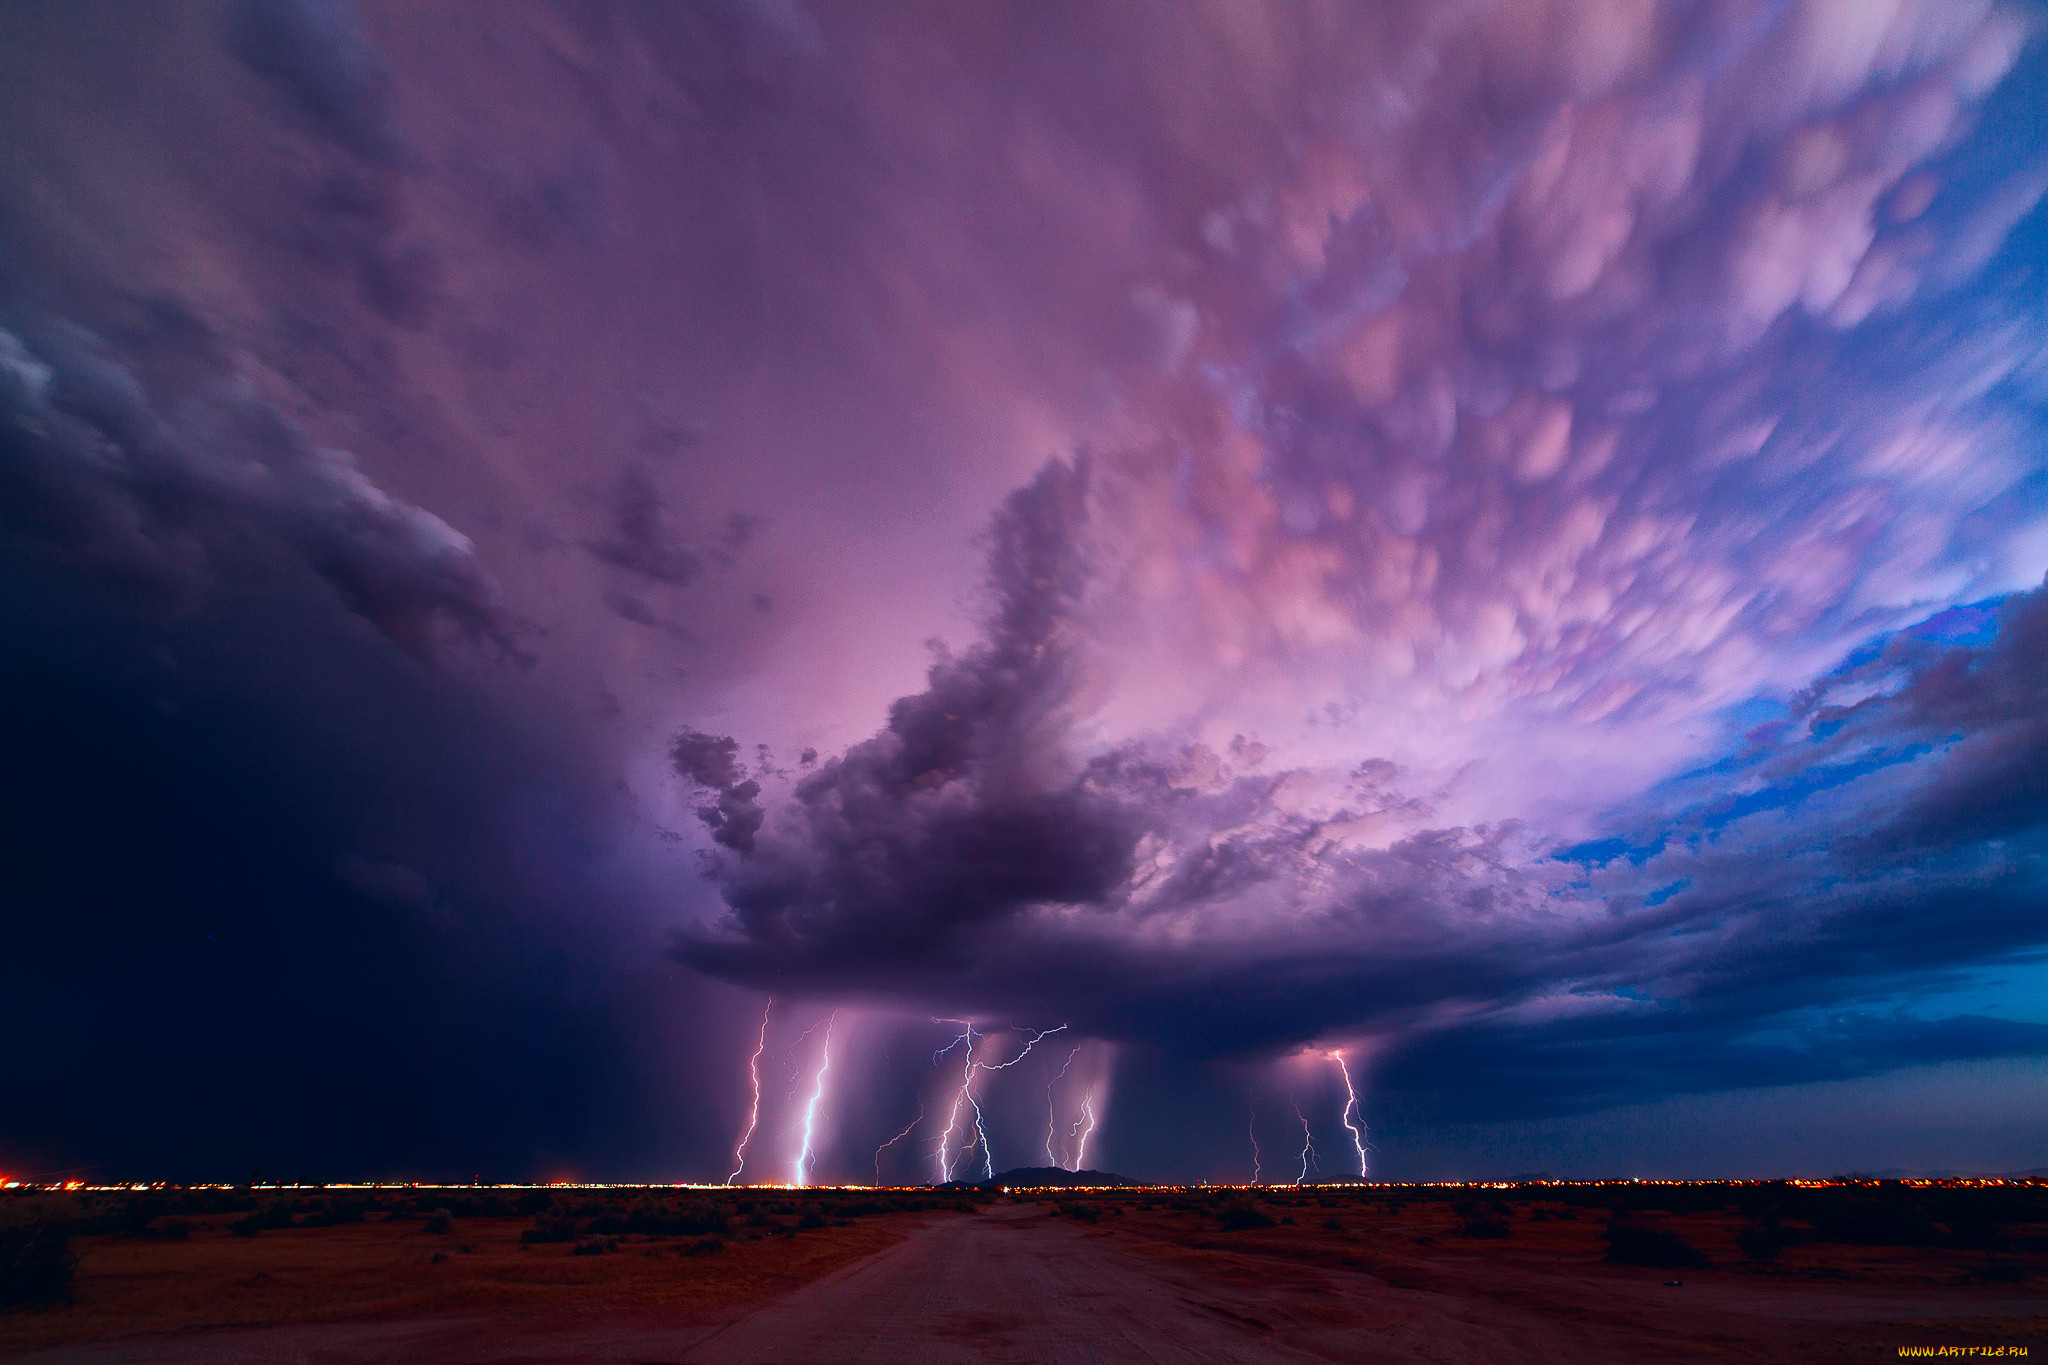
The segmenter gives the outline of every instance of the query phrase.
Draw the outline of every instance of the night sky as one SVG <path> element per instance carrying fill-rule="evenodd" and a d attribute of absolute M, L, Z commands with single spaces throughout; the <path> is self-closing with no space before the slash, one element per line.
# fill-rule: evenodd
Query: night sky
<path fill-rule="evenodd" d="M 0 0 L 0 1176 L 725 1180 L 761 1089 L 741 1179 L 779 1180 L 823 1181 L 922 1180 L 1059 1161 L 1167 1180 L 1315 1177 L 1731 1176 L 2048 1167 L 2048 7 L 1972 0 L 1619 0 L 974 4 Z"/>

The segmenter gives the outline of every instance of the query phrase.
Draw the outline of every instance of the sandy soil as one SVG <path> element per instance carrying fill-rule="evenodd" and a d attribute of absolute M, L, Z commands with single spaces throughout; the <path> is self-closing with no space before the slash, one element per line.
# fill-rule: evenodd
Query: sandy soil
<path fill-rule="evenodd" d="M 696 1365 L 822 1362 L 1250 1362 L 1254 1361 L 1631 1362 L 1665 1359 L 1894 1359 L 1900 1342 L 1975 1344 L 2048 1338 L 2041 1294 L 1942 1286 L 1850 1285 L 1707 1270 L 1671 1286 L 1672 1272 L 1604 1266 L 1593 1227 L 1564 1222 L 1510 1250 L 1493 1243 L 1411 1251 L 1369 1263 L 1332 1242 L 1355 1229 L 1283 1227 L 1250 1236 L 1186 1231 L 1168 1214 L 1132 1212 L 1085 1224 L 1052 1217 L 1035 1204 L 1011 1204 L 931 1229 L 763 1308 L 708 1338 L 681 1358 Z"/>
<path fill-rule="evenodd" d="M 698 1338 L 747 1309 L 875 1252 L 949 1214 L 886 1214 L 784 1237 L 749 1232 L 711 1255 L 688 1255 L 695 1237 L 623 1238 L 611 1255 L 575 1256 L 567 1244 L 525 1246 L 526 1219 L 463 1219 L 446 1237 L 424 1236 L 417 1220 L 271 1230 L 249 1240 L 228 1234 L 224 1219 L 198 1219 L 188 1239 L 171 1242 L 110 1236 L 80 1237 L 78 1301 L 56 1309 L 0 1313 L 0 1359 L 213 1361 L 593 1359 L 651 1360 L 673 1358 L 675 1341 Z M 555 1343 L 553 1357 L 517 1354 L 533 1343 Z"/>
<path fill-rule="evenodd" d="M 458 1312 L 366 1308 L 351 1320 L 124 1336 L 29 1351 L 13 1359 L 44 1362 L 285 1362 L 338 1365 L 361 1361 L 506 1362 L 728 1363 L 1253 1361 L 1632 1362 L 1651 1360 L 1896 1360 L 1898 1346 L 2023 1344 L 2048 1353 L 2048 1305 L 2037 1265 L 2018 1286 L 1966 1283 L 1967 1253 L 1901 1248 L 1799 1247 L 1776 1266 L 1748 1265 L 1732 1252 L 1737 1218 L 1703 1213 L 1673 1222 L 1717 1262 L 1713 1269 L 1677 1272 L 1604 1265 L 1597 1220 L 1537 1220 L 1518 1210 L 1511 1238 L 1483 1241 L 1455 1237 L 1453 1212 L 1440 1204 L 1394 1209 L 1276 1194 L 1264 1206 L 1283 1221 L 1270 1228 L 1222 1233 L 1213 1217 L 1130 1196 L 1090 1201 L 1093 1222 L 1056 1214 L 1059 1204 L 1004 1200 L 979 1213 L 898 1216 L 736 1247 L 709 1258 L 613 1256 L 524 1264 L 531 1284 L 557 1287 L 540 1305 L 524 1288 Z M 775 1267 L 774 1258 L 805 1258 L 802 1272 Z"/>

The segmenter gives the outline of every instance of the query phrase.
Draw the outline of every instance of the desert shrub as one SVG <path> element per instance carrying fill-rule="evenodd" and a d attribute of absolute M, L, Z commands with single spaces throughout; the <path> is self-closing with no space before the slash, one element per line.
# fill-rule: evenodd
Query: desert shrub
<path fill-rule="evenodd" d="M 311 1226 L 334 1226 L 362 1221 L 369 1207 L 367 1201 L 342 1199 L 333 1199 L 305 1220 Z"/>
<path fill-rule="evenodd" d="M 1506 1222 L 1482 1212 L 1476 1212 L 1466 1217 L 1459 1229 L 1459 1235 L 1469 1238 L 1482 1239 L 1503 1239 L 1511 1236 L 1511 1228 Z"/>
<path fill-rule="evenodd" d="M 1736 1235 L 1737 1246 L 1747 1258 L 1757 1261 L 1774 1261 L 1779 1255 L 1784 1244 L 1776 1233 L 1765 1227 L 1757 1226 L 1744 1229 Z"/>
<path fill-rule="evenodd" d="M 523 1195 L 513 1203 L 513 1209 L 519 1216 L 530 1217 L 536 1216 L 549 1208 L 554 1203 L 552 1193 L 544 1190 L 536 1190 Z"/>
<path fill-rule="evenodd" d="M 273 1200 L 262 1212 L 263 1227 L 268 1228 L 286 1228 L 294 1225 L 294 1206 L 291 1200 Z"/>
<path fill-rule="evenodd" d="M 1612 1221 L 1607 1228 L 1608 1250 L 1605 1259 L 1608 1263 L 1664 1268 L 1699 1267 L 1707 1264 L 1705 1257 L 1677 1234 L 1668 1230 L 1621 1221 Z"/>
<path fill-rule="evenodd" d="M 54 1223 L 44 1222 L 31 1225 L 0 1229 L 0 1308 L 39 1307 L 69 1301 L 75 1277 L 76 1259 L 70 1248 L 69 1239 Z"/>
<path fill-rule="evenodd" d="M 188 1239 L 191 1231 L 191 1224 L 181 1219 L 166 1219 L 148 1229 L 148 1235 L 156 1239 L 180 1241 Z"/>
<path fill-rule="evenodd" d="M 1069 1218 L 1077 1221 L 1096 1222 L 1098 1217 L 1097 1211 L 1092 1205 L 1076 1201 L 1068 1201 L 1060 1205 L 1060 1212 Z"/>
<path fill-rule="evenodd" d="M 2025 1279 L 2025 1270 L 2020 1266 L 2010 1262 L 1990 1260 L 1985 1265 L 1973 1268 L 1964 1275 L 1965 1281 L 1989 1284 L 2017 1284 Z"/>
<path fill-rule="evenodd" d="M 1926 1246 L 1937 1240 L 1937 1230 L 1924 1212 L 1906 1199 L 1894 1196 L 1874 1199 L 1844 1198 L 1817 1205 L 1809 1213 L 1816 1240 L 1869 1245 Z"/>
<path fill-rule="evenodd" d="M 614 1212 L 607 1212 L 590 1220 L 587 1226 L 587 1231 L 601 1235 L 617 1235 L 628 1231 L 627 1219 Z"/>
<path fill-rule="evenodd" d="M 578 1228 L 577 1220 L 568 1214 L 557 1212 L 550 1212 L 537 1217 L 533 1227 L 524 1231 L 521 1236 L 522 1242 L 527 1244 L 568 1242 L 576 1236 Z"/>
<path fill-rule="evenodd" d="M 1225 1231 L 1253 1230 L 1275 1226 L 1274 1220 L 1248 1201 L 1221 1206 L 1218 1210 L 1216 1216 L 1219 1229 Z"/>
<path fill-rule="evenodd" d="M 240 1237 L 255 1237 L 263 1230 L 264 1224 L 263 1219 L 258 1214 L 253 1213 L 228 1223 L 228 1230 L 234 1235 Z"/>
<path fill-rule="evenodd" d="M 165 1202 L 157 1197 L 130 1197 L 120 1210 L 108 1216 L 93 1220 L 90 1225 L 93 1231 L 118 1231 L 122 1236 L 137 1237 L 146 1235 L 152 1223 L 167 1211 Z"/>
<path fill-rule="evenodd" d="M 609 1237 L 592 1237 L 578 1241 L 571 1249 L 571 1254 L 577 1256 L 598 1255 L 616 1250 L 616 1240 Z"/>
<path fill-rule="evenodd" d="M 644 1235 L 695 1235 L 722 1234 L 730 1231 L 731 1219 L 725 1207 L 705 1198 L 687 1199 L 671 1209 L 662 1209 L 646 1199 L 636 1204 L 617 1229 L 599 1225 L 613 1220 L 601 1219 L 591 1225 L 591 1230 L 599 1232 L 627 1232 Z M 764 1227 L 767 1223 L 766 1218 L 756 1214 L 760 1221 L 751 1225 Z"/>
<path fill-rule="evenodd" d="M 2010 1240 L 1998 1225 L 1987 1221 L 1958 1219 L 1951 1222 L 1949 1244 L 1958 1248 L 1991 1251 L 2005 1249 Z"/>
<path fill-rule="evenodd" d="M 454 1214 L 449 1208 L 436 1208 L 425 1220 L 421 1228 L 422 1234 L 445 1235 L 452 1231 L 454 1223 Z"/>
<path fill-rule="evenodd" d="M 827 1221 L 822 1211 L 815 1206 L 806 1210 L 799 1219 L 798 1226 L 804 1229 L 813 1229 L 822 1228 L 827 1225 Z"/>
<path fill-rule="evenodd" d="M 687 1255 L 698 1256 L 713 1254 L 723 1250 L 725 1245 L 723 1239 L 715 1236 L 699 1238 L 687 1248 Z"/>

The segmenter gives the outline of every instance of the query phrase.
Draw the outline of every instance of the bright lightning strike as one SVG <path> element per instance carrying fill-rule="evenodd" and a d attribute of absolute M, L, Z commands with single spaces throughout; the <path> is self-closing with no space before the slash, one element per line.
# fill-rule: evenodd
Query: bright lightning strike
<path fill-rule="evenodd" d="M 1078 1044 L 1071 1052 L 1060 1073 L 1047 1086 L 1048 1108 L 1048 1123 L 1045 1147 L 1048 1166 L 1059 1167 L 1064 1164 L 1060 1157 L 1055 1155 L 1054 1144 L 1055 1139 L 1056 1111 L 1054 1096 L 1054 1089 L 1058 1082 L 1066 1076 L 1081 1048 Z"/>
<path fill-rule="evenodd" d="M 881 1166 L 882 1155 L 885 1151 L 909 1135 L 923 1121 L 924 1109 L 920 1102 L 918 1116 L 896 1134 L 879 1146 L 875 1154 L 875 1185 L 878 1189 L 882 1185 Z"/>
<path fill-rule="evenodd" d="M 1297 1102 L 1295 1111 L 1302 1124 L 1304 1136 L 1304 1144 L 1301 1154 L 1301 1173 L 1292 1184 L 1299 1185 L 1306 1181 L 1311 1161 L 1315 1160 L 1319 1168 L 1319 1160 L 1316 1156 L 1309 1125 Z"/>
<path fill-rule="evenodd" d="M 1067 1029 L 1066 1023 L 1030 1036 L 1018 1054 L 1006 1062 L 992 1064 L 974 1059 L 974 1045 L 977 1037 L 984 1037 L 966 1020 L 935 1020 L 935 1022 L 959 1024 L 965 1031 L 933 1054 L 934 1065 L 955 1048 L 964 1046 L 960 1086 L 953 1099 L 946 1127 L 938 1138 L 938 1165 L 942 1183 L 952 1181 L 957 1163 L 967 1152 L 979 1149 L 984 1178 L 993 1178 L 993 1161 L 983 1113 L 972 1088 L 976 1071 L 1000 1071 L 1021 1062 L 1041 1040 Z M 964 1130 L 962 1145 L 956 1150 L 951 1147 L 954 1132 L 964 1123 L 961 1111 L 963 1102 L 971 1114 L 972 1139 L 967 1141 Z"/>
<path fill-rule="evenodd" d="M 790 1046 L 788 1050 L 791 1055 L 820 1028 L 827 1027 L 829 1020 L 815 1022 L 803 1031 Z M 801 1085 L 802 1065 L 800 1061 L 793 1066 L 789 1090 L 786 1099 L 793 1102 Z"/>
<path fill-rule="evenodd" d="M 1254 1172 L 1252 1184 L 1257 1185 L 1262 1184 L 1262 1160 L 1260 1147 L 1256 1134 L 1256 1113 L 1253 1107 L 1248 1123 L 1248 1132 L 1254 1156 Z"/>
<path fill-rule="evenodd" d="M 735 1151 L 736 1167 L 724 1182 L 728 1187 L 732 1185 L 744 1169 L 745 1151 L 758 1124 L 761 1095 L 759 1061 L 765 1046 L 765 1037 L 773 1002 L 771 996 L 765 1008 L 757 1046 L 750 1059 L 749 1067 L 752 1092 L 752 1102 L 745 1130 L 737 1143 Z"/>
<path fill-rule="evenodd" d="M 982 1069 L 992 1071 L 1002 1070 L 1021 1062 L 1038 1042 L 1054 1034 L 1064 1031 L 1069 1026 L 1064 1023 L 1054 1028 L 1040 1032 L 1029 1039 L 1016 1057 L 1000 1064 L 976 1063 Z"/>
<path fill-rule="evenodd" d="M 934 1064 L 955 1048 L 965 1044 L 965 1051 L 960 1089 L 954 1096 L 946 1127 L 939 1136 L 938 1163 L 941 1183 L 949 1183 L 953 1177 L 953 1164 L 957 1155 L 964 1155 L 969 1145 L 964 1143 L 958 1154 L 949 1151 L 952 1136 L 960 1121 L 960 1110 L 963 1100 L 973 1107 L 979 1124 L 979 1108 L 974 1103 L 970 1089 L 974 1071 L 973 1047 L 976 1031 L 970 1022 L 961 1020 L 937 1020 L 941 1022 L 960 1023 L 965 1031 L 945 1047 L 934 1052 Z"/>
<path fill-rule="evenodd" d="M 1343 1078 L 1347 1094 L 1347 1102 L 1342 1113 L 1342 1121 L 1354 1145 L 1359 1164 L 1359 1173 L 1362 1178 L 1368 1175 L 1368 1164 L 1365 1138 L 1361 1130 L 1363 1121 L 1357 1098 L 1344 1056 L 1340 1051 L 1332 1050 L 1327 1055 L 1336 1062 Z M 1356 1125 L 1353 1121 L 1355 1115 L 1359 1121 Z"/>
<path fill-rule="evenodd" d="M 984 1179 L 993 1178 L 993 1162 L 985 1127 L 983 1113 L 976 1099 L 969 1089 L 967 1093 L 968 1102 L 973 1111 L 976 1142 L 982 1157 Z"/>
<path fill-rule="evenodd" d="M 1092 1097 L 1083 1101 L 1083 1119 L 1077 1121 L 1074 1127 L 1078 1132 L 1076 1144 L 1073 1171 L 1078 1172 L 1085 1168 L 1085 1154 L 1087 1143 L 1096 1126 L 1096 1119 L 1092 1109 Z"/>
<path fill-rule="evenodd" d="M 832 1022 L 837 1019 L 835 1010 L 825 1023 L 820 1063 L 815 1080 L 814 1088 L 806 1107 L 803 1122 L 803 1144 L 796 1164 L 794 1183 L 799 1188 L 806 1186 L 813 1161 L 813 1141 L 816 1113 L 825 1089 L 825 1079 L 830 1067 L 830 1047 Z"/>

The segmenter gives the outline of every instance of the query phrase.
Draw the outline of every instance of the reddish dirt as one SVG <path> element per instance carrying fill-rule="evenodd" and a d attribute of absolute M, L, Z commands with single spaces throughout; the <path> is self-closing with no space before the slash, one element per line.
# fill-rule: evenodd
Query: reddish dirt
<path fill-rule="evenodd" d="M 164 1333 L 131 1316 L 118 1336 L 90 1329 L 90 1295 L 72 1310 L 73 1336 L 18 1358 L 52 1362 L 348 1362 L 398 1359 L 476 1365 L 486 1362 L 780 1362 L 1094 1361 L 1633 1362 L 1652 1360 L 1896 1360 L 1899 1345 L 2025 1345 L 2048 1352 L 2047 1257 L 2014 1257 L 2026 1279 L 2012 1286 L 1966 1282 L 1981 1257 L 1957 1251 L 1807 1245 L 1788 1249 L 1777 1265 L 1748 1264 L 1734 1249 L 1735 1215 L 1697 1214 L 1663 1220 L 1716 1262 L 1713 1268 L 1678 1272 L 1604 1265 L 1601 1217 L 1550 1218 L 1519 1207 L 1506 1239 L 1466 1239 L 1448 1204 L 1417 1203 L 1395 1212 L 1357 1201 L 1322 1202 L 1304 1192 L 1261 1201 L 1276 1226 L 1224 1233 L 1213 1216 L 1137 1195 L 1062 1202 L 1095 1218 L 1056 1215 L 1059 1205 L 1005 1200 L 976 1215 L 895 1215 L 732 1247 L 709 1257 L 648 1256 L 629 1239 L 616 1254 L 567 1260 L 559 1250 L 472 1252 L 477 1266 L 421 1302 L 420 1285 L 459 1259 L 394 1267 L 355 1282 L 360 1307 L 335 1303 L 327 1321 Z M 419 1232 L 371 1227 L 307 1230 L 299 1263 L 312 1265 L 314 1238 L 354 1237 L 358 1263 L 423 1244 Z M 129 1244 L 162 1259 L 160 1273 L 176 1280 L 173 1257 L 203 1248 L 204 1230 L 187 1245 Z M 286 1256 L 293 1244 L 267 1234 L 230 1254 Z M 86 1290 L 113 1271 L 88 1247 Z"/>

